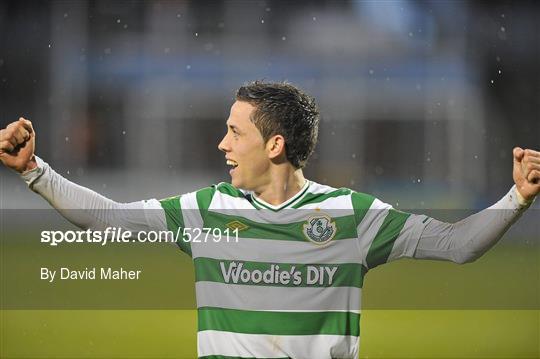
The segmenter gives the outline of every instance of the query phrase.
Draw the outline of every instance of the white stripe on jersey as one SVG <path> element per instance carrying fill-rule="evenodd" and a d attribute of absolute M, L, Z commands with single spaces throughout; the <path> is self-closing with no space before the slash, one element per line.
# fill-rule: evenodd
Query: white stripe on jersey
<path fill-rule="evenodd" d="M 286 287 L 231 284 L 204 281 L 206 282 L 196 282 L 197 307 L 217 307 L 230 309 L 264 311 L 314 311 L 318 312 L 325 311 L 342 311 L 360 313 L 361 289 L 348 287 Z"/>
<path fill-rule="evenodd" d="M 320 208 L 322 212 L 332 217 L 340 217 L 354 214 L 349 194 L 336 197 L 332 197 L 318 203 L 307 204 L 298 209 L 294 209 L 284 208 L 277 212 L 265 209 L 257 210 L 244 198 L 236 197 L 216 191 L 209 206 L 209 210 L 215 212 L 227 215 L 240 216 L 253 221 L 266 224 L 284 224 L 305 221 L 308 212 Z M 313 212 L 314 215 L 320 212 Z"/>
<path fill-rule="evenodd" d="M 358 351 L 358 337 L 354 336 L 326 335 L 296 335 L 286 336 L 255 334 L 248 334 L 207 330 L 198 332 L 198 356 L 205 356 L 215 355 L 263 358 L 280 358 L 284 357 L 318 359 L 345 358 L 356 358 Z"/>

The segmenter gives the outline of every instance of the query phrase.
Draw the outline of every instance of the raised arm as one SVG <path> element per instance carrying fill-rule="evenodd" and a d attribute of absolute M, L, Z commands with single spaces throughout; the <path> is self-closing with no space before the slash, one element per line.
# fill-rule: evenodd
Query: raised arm
<path fill-rule="evenodd" d="M 496 244 L 503 235 L 530 205 L 540 190 L 540 152 L 515 148 L 513 152 L 514 159 L 513 174 L 515 185 L 504 197 L 492 206 L 466 218 L 456 223 L 446 223 L 433 219 L 427 224 L 420 237 L 413 257 L 419 259 L 436 259 L 452 261 L 458 263 L 465 263 L 474 261 Z"/>
<path fill-rule="evenodd" d="M 160 204 L 156 199 L 129 203 L 119 203 L 109 199 L 91 190 L 71 182 L 57 173 L 46 163 L 34 155 L 35 141 L 35 132 L 30 121 L 21 118 L 0 131 L 0 162 L 18 172 L 32 190 L 39 194 L 64 216 L 69 221 L 79 227 L 86 229 L 102 230 L 108 227 L 119 227 L 134 232 L 155 229 L 166 229 L 166 219 Z"/>
<path fill-rule="evenodd" d="M 433 219 L 428 222 L 420 237 L 414 256 L 417 259 L 433 259 L 450 261 L 461 264 L 476 260 L 496 244 L 513 223 L 515 223 L 530 204 L 519 198 L 517 190 L 514 186 L 503 198 L 493 205 L 456 223 L 448 223 Z"/>

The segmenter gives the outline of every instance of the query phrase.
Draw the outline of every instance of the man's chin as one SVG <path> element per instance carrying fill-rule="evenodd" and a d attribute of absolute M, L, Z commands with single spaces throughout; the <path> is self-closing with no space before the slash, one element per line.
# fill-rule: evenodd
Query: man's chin
<path fill-rule="evenodd" d="M 237 188 L 241 188 L 238 186 L 241 186 L 241 182 L 237 179 L 235 179 L 232 175 L 231 180 L 232 187 L 233 186 Z"/>
<path fill-rule="evenodd" d="M 231 182 L 232 186 L 238 189 L 248 190 L 250 189 L 246 188 L 246 183 L 243 182 L 233 177 L 232 179 L 231 177 Z"/>

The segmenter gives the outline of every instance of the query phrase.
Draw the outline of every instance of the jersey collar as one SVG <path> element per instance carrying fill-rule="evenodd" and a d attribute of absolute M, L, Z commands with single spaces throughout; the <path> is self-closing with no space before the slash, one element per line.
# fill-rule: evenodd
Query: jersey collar
<path fill-rule="evenodd" d="M 310 181 L 306 179 L 305 183 L 298 193 L 297 193 L 292 197 L 286 201 L 279 205 L 273 205 L 259 198 L 253 193 L 250 195 L 257 206 L 275 211 L 278 211 L 286 207 L 292 206 L 302 198 L 306 194 L 308 189 L 310 185 Z"/>

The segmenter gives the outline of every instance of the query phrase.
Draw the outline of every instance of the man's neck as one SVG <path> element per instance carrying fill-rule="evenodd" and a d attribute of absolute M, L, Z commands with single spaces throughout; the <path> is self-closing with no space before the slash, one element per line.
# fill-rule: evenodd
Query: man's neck
<path fill-rule="evenodd" d="M 256 196 L 269 204 L 277 206 L 285 202 L 297 194 L 302 189 L 306 182 L 301 169 L 287 171 L 277 176 L 273 176 L 272 180 L 260 192 L 254 191 Z"/>

